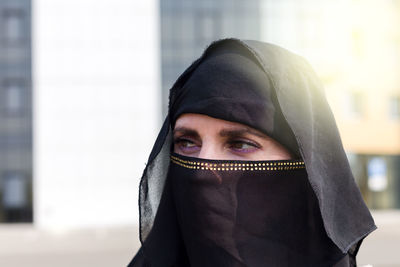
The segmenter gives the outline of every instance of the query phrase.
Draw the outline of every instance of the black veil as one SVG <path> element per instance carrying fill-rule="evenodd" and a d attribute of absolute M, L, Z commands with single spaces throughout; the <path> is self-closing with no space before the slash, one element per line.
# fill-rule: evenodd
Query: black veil
<path fill-rule="evenodd" d="M 328 236 L 343 253 L 356 254 L 363 238 L 373 231 L 376 227 L 368 209 L 367 209 L 352 175 L 334 118 L 325 97 L 322 85 L 308 63 L 302 58 L 284 49 L 274 45 L 255 41 L 246 41 L 234 39 L 224 39 L 211 44 L 199 58 L 180 76 L 171 89 L 170 96 L 169 113 L 165 120 L 149 158 L 140 183 L 139 203 L 140 209 L 140 239 L 143 246 L 129 266 L 163 266 L 188 266 L 184 247 L 181 240 L 171 197 L 166 189 L 170 185 L 167 178 L 171 144 L 171 126 L 178 115 L 173 105 L 181 95 L 186 93 L 184 87 L 191 75 L 208 56 L 217 50 L 227 46 L 234 47 L 253 58 L 268 77 L 272 90 L 274 104 L 278 110 L 277 114 L 285 120 L 290 131 L 289 135 L 280 140 L 305 162 L 308 179 L 318 201 L 324 227 Z M 216 118 L 226 119 L 221 115 Z"/>

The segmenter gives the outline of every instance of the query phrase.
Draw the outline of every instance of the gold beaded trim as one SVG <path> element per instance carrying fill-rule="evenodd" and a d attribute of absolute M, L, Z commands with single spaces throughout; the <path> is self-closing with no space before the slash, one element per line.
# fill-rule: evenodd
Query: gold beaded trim
<path fill-rule="evenodd" d="M 288 162 L 273 162 L 267 163 L 269 162 L 255 163 L 215 163 L 207 162 L 187 161 L 171 155 L 170 157 L 172 162 L 180 166 L 191 169 L 205 170 L 228 171 L 268 171 L 285 170 L 304 169 L 305 167 L 304 162 L 300 161 Z"/>

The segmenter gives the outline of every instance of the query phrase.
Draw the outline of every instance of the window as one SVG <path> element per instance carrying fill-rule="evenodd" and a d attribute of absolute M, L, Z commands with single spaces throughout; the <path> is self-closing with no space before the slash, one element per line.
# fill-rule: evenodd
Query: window
<path fill-rule="evenodd" d="M 365 42 L 364 38 L 364 34 L 361 29 L 356 29 L 352 31 L 352 45 L 353 55 L 354 55 L 359 58 L 361 58 L 364 54 L 364 46 Z"/>
<path fill-rule="evenodd" d="M 23 113 L 26 108 L 25 105 L 25 94 L 27 93 L 25 89 L 25 82 L 21 79 L 7 79 L 3 84 L 2 89 L 2 93 L 0 99 L 2 103 L 1 104 L 3 111 L 8 114 L 11 115 Z"/>
<path fill-rule="evenodd" d="M 6 104 L 7 110 L 11 112 L 15 112 L 19 111 L 22 107 L 22 88 L 19 86 L 15 84 L 13 84 L 6 87 Z"/>
<path fill-rule="evenodd" d="M 3 35 L 5 39 L 6 43 L 15 44 L 23 41 L 24 37 L 23 25 L 24 21 L 24 13 L 22 9 L 7 9 L 3 11 L 2 18 L 3 30 Z"/>
<path fill-rule="evenodd" d="M 362 116 L 364 112 L 364 97 L 362 93 L 360 92 L 352 91 L 347 94 L 346 101 L 346 111 L 347 111 L 346 115 L 352 118 L 358 118 Z"/>
<path fill-rule="evenodd" d="M 370 190 L 374 192 L 379 192 L 384 191 L 388 188 L 387 167 L 384 158 L 380 157 L 372 157 L 368 162 L 367 168 L 368 172 L 368 186 Z"/>
<path fill-rule="evenodd" d="M 28 177 L 24 172 L 20 171 L 14 171 L 10 172 L 5 172 L 1 177 L 0 183 L 1 182 L 0 214 L 1 220 L 5 222 L 32 222 L 32 217 L 31 184 Z"/>
<path fill-rule="evenodd" d="M 24 108 L 24 94 L 25 92 L 22 80 L 14 79 L 5 82 L 3 86 L 4 90 L 3 95 L 4 96 L 3 101 L 4 101 L 2 104 L 4 107 L 5 112 L 9 114 L 17 114 L 23 112 Z"/>
<path fill-rule="evenodd" d="M 400 119 L 400 96 L 393 96 L 389 98 L 389 115 L 391 119 Z"/>
<path fill-rule="evenodd" d="M 215 31 L 214 21 L 213 17 L 209 15 L 204 15 L 199 18 L 201 18 L 199 22 L 200 29 L 199 34 L 200 34 L 202 39 L 208 40 L 213 38 L 214 36 L 214 29 Z"/>
<path fill-rule="evenodd" d="M 2 182 L 3 192 L 2 197 L 2 201 L 3 207 L 7 209 L 16 208 L 22 208 L 26 206 L 28 202 L 26 188 L 27 190 L 27 181 L 21 173 L 15 172 L 13 173 L 9 173 L 5 175 Z"/>
<path fill-rule="evenodd" d="M 196 42 L 203 47 L 205 45 L 210 42 L 214 40 L 220 35 L 220 31 L 221 23 L 216 11 L 210 10 L 207 11 L 203 10 L 196 13 L 195 19 L 194 24 L 195 22 L 195 27 L 194 31 L 196 34 Z"/>

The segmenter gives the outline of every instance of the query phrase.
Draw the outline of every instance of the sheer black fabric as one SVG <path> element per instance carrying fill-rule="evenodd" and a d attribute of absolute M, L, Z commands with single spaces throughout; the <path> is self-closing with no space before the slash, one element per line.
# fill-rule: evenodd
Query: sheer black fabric
<path fill-rule="evenodd" d="M 254 267 L 271 266 L 332 266 L 345 256 L 326 234 L 315 195 L 308 182 L 304 164 L 300 161 L 285 160 L 277 161 L 228 161 L 202 160 L 176 155 L 172 156 L 169 174 L 171 181 L 178 222 L 191 266 L 250 266 Z"/>
<path fill-rule="evenodd" d="M 182 232 L 182 209 L 175 201 L 179 198 L 177 186 L 184 186 L 176 182 L 176 175 L 168 175 L 171 151 L 171 130 L 177 117 L 184 113 L 198 113 L 221 119 L 244 124 L 257 129 L 272 137 L 285 146 L 298 158 L 303 160 L 306 168 L 298 180 L 304 181 L 296 187 L 308 193 L 306 203 L 312 203 L 313 208 L 302 206 L 299 210 L 310 211 L 313 215 L 306 218 L 314 218 L 309 222 L 316 225 L 306 227 L 302 232 L 292 233 L 285 222 L 280 223 L 282 238 L 290 243 L 291 239 L 304 242 L 309 249 L 299 251 L 298 264 L 293 264 L 292 257 L 272 258 L 277 247 L 266 244 L 264 253 L 271 256 L 268 262 L 282 262 L 281 266 L 289 265 L 301 266 L 306 263 L 313 263 L 309 266 L 356 266 L 355 257 L 363 238 L 376 228 L 369 212 L 354 181 L 340 138 L 334 118 L 326 101 L 322 87 L 313 71 L 302 58 L 274 45 L 253 41 L 243 41 L 235 39 L 226 39 L 211 44 L 200 58 L 193 63 L 178 79 L 170 91 L 170 100 L 169 113 L 156 141 L 143 174 L 140 186 L 140 236 L 142 247 L 129 266 L 196 266 L 197 262 L 192 260 L 187 232 Z M 242 253 L 247 261 L 235 254 L 230 253 L 222 243 L 214 242 L 214 248 L 207 250 L 221 261 L 227 260 L 226 265 L 221 265 L 208 263 L 202 266 L 263 266 L 254 255 L 243 247 Z M 266 201 L 267 196 L 259 196 L 259 206 L 260 216 L 272 208 Z M 304 233 L 318 236 L 322 247 L 329 246 L 326 253 L 313 247 L 312 237 Z M 265 223 L 272 219 L 266 216 L 248 223 Z M 250 245 L 257 242 L 250 238 L 244 244 Z M 236 178 L 237 183 L 249 180 Z M 246 203 L 245 197 L 236 197 Z M 259 191 L 268 190 L 260 186 Z M 240 247 L 237 237 L 236 248 Z M 171 172 L 177 168 L 171 166 Z M 235 263 L 228 263 L 235 258 Z"/>

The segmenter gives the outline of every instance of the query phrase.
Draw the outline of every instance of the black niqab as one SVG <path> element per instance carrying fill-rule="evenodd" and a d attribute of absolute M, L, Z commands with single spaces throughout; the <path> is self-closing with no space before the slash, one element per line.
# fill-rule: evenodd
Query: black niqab
<path fill-rule="evenodd" d="M 303 162 L 296 160 L 262 161 L 239 161 L 205 160 L 181 156 L 173 153 L 169 172 L 177 218 L 191 267 L 214 266 L 262 267 L 267 266 L 332 266 L 345 256 L 326 234 L 316 198 L 308 182 Z"/>
<path fill-rule="evenodd" d="M 355 255 L 363 238 L 376 228 L 372 218 L 362 199 L 351 173 L 350 169 L 333 116 L 326 101 L 322 87 L 313 71 L 303 59 L 279 47 L 261 42 L 226 39 L 214 43 L 177 80 L 170 92 L 170 109 L 150 156 L 140 184 L 140 233 L 142 247 L 129 266 L 197 266 L 190 262 L 193 257 L 184 240 L 189 238 L 182 232 L 182 211 L 176 202 L 179 198 L 179 183 L 173 182 L 176 176 L 181 176 L 169 161 L 171 145 L 171 128 L 178 116 L 184 113 L 198 113 L 225 120 L 242 123 L 260 130 L 269 135 L 288 148 L 295 155 L 303 160 L 306 168 L 300 178 L 304 183 L 296 188 L 307 192 L 307 200 L 313 208 L 303 209 L 303 215 L 310 211 L 316 227 L 308 227 L 305 232 L 316 230 L 318 236 L 323 232 L 326 238 L 322 238 L 324 246 L 330 247 L 328 254 L 320 258 L 322 251 L 315 256 L 313 249 L 300 253 L 304 259 L 297 258 L 298 266 L 306 266 L 311 262 L 317 266 L 333 266 L 332 259 L 336 261 L 336 266 L 355 266 Z M 284 231 L 297 240 L 310 241 L 310 236 L 302 232 L 296 235 L 289 231 Z M 216 266 L 263 266 L 261 262 L 246 261 L 244 265 L 225 264 Z M 269 204 L 260 198 L 260 213 L 263 206 L 267 208 Z M 221 256 L 223 252 L 218 245 L 213 251 Z M 283 263 L 293 266 L 289 256 Z M 251 179 L 236 179 L 237 185 L 242 181 L 246 182 Z M 272 257 L 269 262 L 273 266 L 286 266 L 273 263 Z M 281 224 L 282 229 L 287 229 L 288 224 Z M 247 257 L 254 260 L 259 256 Z M 337 255 L 342 255 L 340 262 Z"/>

